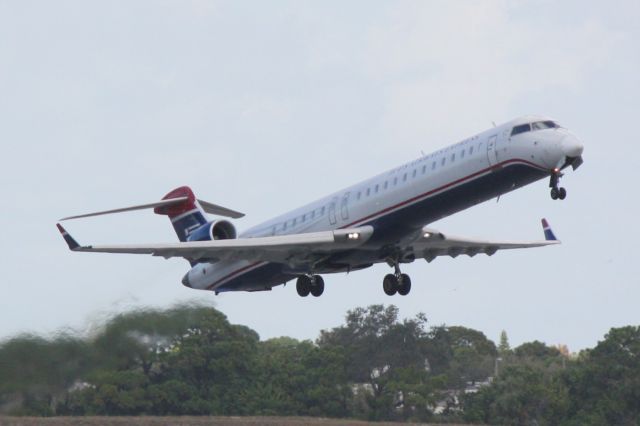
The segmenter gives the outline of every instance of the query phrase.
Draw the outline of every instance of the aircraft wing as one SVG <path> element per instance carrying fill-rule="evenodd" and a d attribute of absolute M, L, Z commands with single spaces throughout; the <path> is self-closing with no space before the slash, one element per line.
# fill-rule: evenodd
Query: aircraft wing
<path fill-rule="evenodd" d="M 490 256 L 494 254 L 499 250 L 529 248 L 560 244 L 546 220 L 542 219 L 545 240 L 531 241 L 497 241 L 467 238 L 445 234 L 430 228 L 423 228 L 421 236 L 415 241 L 411 245 L 414 255 L 425 259 L 430 262 L 439 256 L 449 256 L 453 258 L 463 254 L 472 257 L 478 254 L 483 253 Z"/>
<path fill-rule="evenodd" d="M 326 255 L 362 245 L 372 236 L 374 230 L 371 226 L 320 232 L 253 238 L 247 238 L 160 244 L 95 245 L 89 245 L 85 246 L 78 244 L 60 224 L 56 225 L 72 251 L 83 252 L 146 254 L 167 258 L 181 257 L 191 261 L 206 261 L 213 262 L 223 260 L 242 260 L 287 263 L 295 257 L 297 261 L 301 261 L 303 256 L 310 256 Z"/>

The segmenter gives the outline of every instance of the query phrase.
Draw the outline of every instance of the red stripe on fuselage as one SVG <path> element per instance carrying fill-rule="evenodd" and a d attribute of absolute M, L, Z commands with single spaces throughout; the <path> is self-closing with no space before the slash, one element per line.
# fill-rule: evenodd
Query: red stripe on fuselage
<path fill-rule="evenodd" d="M 222 281 L 233 278 L 239 274 L 245 272 L 253 267 L 262 263 L 262 264 L 266 264 L 269 262 L 255 262 L 231 273 L 220 279 L 209 286 L 208 286 L 204 289 L 211 290 L 216 286 L 216 285 Z"/>
<path fill-rule="evenodd" d="M 509 160 L 484 169 L 462 178 L 456 180 L 437 188 L 418 195 L 399 203 L 379 211 L 342 227 L 338 228 L 339 229 L 347 228 L 362 222 L 367 221 L 373 218 L 387 213 L 400 207 L 402 207 L 449 188 L 486 173 L 494 169 L 499 168 L 512 163 L 524 163 L 535 168 L 545 171 L 547 170 L 535 164 L 525 160 L 513 159 L 514 160 Z"/>

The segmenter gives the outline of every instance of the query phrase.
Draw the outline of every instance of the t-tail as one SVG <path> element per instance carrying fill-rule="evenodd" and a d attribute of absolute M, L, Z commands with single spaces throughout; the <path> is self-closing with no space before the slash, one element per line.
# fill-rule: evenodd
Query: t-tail
<path fill-rule="evenodd" d="M 231 218 L 242 218 L 244 214 L 234 210 L 196 198 L 192 190 L 187 186 L 182 186 L 171 191 L 164 196 L 162 200 L 156 202 L 121 208 L 67 217 L 60 219 L 65 220 L 89 217 L 152 208 L 156 214 L 168 216 L 180 242 L 220 239 L 236 239 L 235 227 L 229 222 L 225 220 L 208 221 L 206 213 Z M 77 249 L 80 245 L 58 224 L 58 228 L 72 250 Z"/>
<path fill-rule="evenodd" d="M 177 235 L 179 240 L 183 242 L 187 241 L 190 234 L 195 230 L 207 223 L 205 212 L 196 198 L 192 190 L 187 186 L 183 186 L 173 190 L 164 196 L 162 200 L 184 199 L 184 200 L 174 204 L 159 206 L 154 208 L 154 213 L 168 216 Z"/>

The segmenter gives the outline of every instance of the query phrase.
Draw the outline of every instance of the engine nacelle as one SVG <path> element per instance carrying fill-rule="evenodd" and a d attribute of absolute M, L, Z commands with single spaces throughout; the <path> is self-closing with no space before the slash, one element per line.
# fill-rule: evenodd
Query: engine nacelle
<path fill-rule="evenodd" d="M 237 236 L 236 230 L 234 226 L 231 222 L 224 220 L 217 220 L 201 226 L 190 233 L 186 241 L 207 241 L 212 240 L 235 239 Z"/>

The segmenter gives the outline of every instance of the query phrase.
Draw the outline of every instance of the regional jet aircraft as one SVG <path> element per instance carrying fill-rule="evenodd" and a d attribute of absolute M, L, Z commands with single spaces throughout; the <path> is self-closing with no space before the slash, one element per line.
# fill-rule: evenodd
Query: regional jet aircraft
<path fill-rule="evenodd" d="M 171 191 L 159 202 L 69 217 L 62 220 L 148 208 L 153 208 L 156 214 L 168 216 L 180 242 L 163 244 L 105 245 L 79 245 L 59 223 L 58 228 L 72 251 L 147 254 L 166 258 L 180 257 L 190 261 L 191 268 L 181 281 L 185 286 L 219 293 L 229 291 L 263 291 L 295 279 L 299 296 L 320 296 L 324 290 L 323 274 L 354 271 L 370 267 L 376 263 L 386 263 L 394 270 L 383 278 L 383 290 L 388 295 L 407 295 L 411 288 L 410 276 L 401 272 L 400 265 L 422 258 L 430 262 L 438 256 L 474 255 L 481 253 L 492 255 L 499 250 L 545 246 L 559 243 L 544 219 L 543 223 L 545 239 L 540 241 L 490 241 L 453 236 L 428 227 L 430 223 L 539 180 L 548 178 L 552 200 L 565 199 L 567 192 L 558 184 L 563 170 L 570 166 L 575 170 L 582 164 L 583 146 L 575 136 L 552 119 L 540 116 L 525 116 L 492 128 L 455 144 L 397 167 L 256 226 L 238 235 L 233 224 L 225 219 L 210 220 L 205 213 L 236 219 L 244 215 L 237 211 L 197 199 L 189 187 L 184 186 Z"/>

